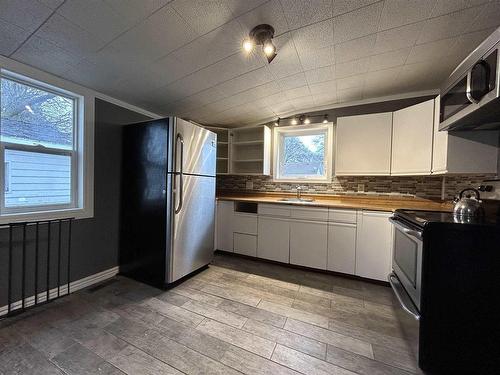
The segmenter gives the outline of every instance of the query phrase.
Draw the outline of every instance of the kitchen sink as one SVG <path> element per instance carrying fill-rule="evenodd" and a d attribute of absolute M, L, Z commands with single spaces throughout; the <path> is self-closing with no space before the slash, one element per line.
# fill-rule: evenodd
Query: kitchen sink
<path fill-rule="evenodd" d="M 314 199 L 310 198 L 280 198 L 279 201 L 295 203 L 309 203 L 314 202 Z"/>

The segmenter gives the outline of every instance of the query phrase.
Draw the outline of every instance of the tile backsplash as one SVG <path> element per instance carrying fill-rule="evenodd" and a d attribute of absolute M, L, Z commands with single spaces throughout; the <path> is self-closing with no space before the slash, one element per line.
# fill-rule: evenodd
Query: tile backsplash
<path fill-rule="evenodd" d="M 408 177 L 392 176 L 363 176 L 335 177 L 331 183 L 301 183 L 300 185 L 305 187 L 304 193 L 326 194 L 392 195 L 417 197 L 433 199 L 440 199 L 444 180 L 444 196 L 446 200 L 452 200 L 461 189 L 468 187 L 478 187 L 483 180 L 493 177 L 490 175 L 460 175 L 456 176 L 412 176 Z M 271 176 L 219 175 L 217 179 L 217 189 L 242 192 L 295 192 L 297 183 L 288 183 L 274 182 Z M 363 191 L 358 190 L 361 184 L 364 188 Z"/>

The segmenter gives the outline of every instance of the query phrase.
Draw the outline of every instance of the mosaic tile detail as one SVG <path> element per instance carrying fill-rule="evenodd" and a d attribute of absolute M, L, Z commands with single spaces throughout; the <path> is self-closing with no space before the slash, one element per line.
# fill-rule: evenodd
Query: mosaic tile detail
<path fill-rule="evenodd" d="M 407 196 L 434 199 L 440 199 L 444 177 L 445 199 L 450 201 L 462 189 L 468 187 L 478 187 L 483 180 L 493 177 L 491 175 L 461 175 L 457 176 L 366 176 L 344 176 L 334 177 L 331 183 L 299 183 L 305 187 L 305 192 L 311 194 L 318 194 L 383 195 Z M 252 176 L 230 175 L 222 175 L 217 177 L 217 190 L 256 192 L 294 192 L 297 184 L 274 182 L 271 176 Z M 253 182 L 253 190 L 246 189 L 246 183 L 249 181 Z M 358 184 L 364 184 L 364 192 L 358 191 Z"/>

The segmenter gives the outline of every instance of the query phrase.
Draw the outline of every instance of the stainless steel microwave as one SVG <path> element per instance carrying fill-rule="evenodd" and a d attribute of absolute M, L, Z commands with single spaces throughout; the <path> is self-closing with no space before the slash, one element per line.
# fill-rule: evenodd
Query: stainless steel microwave
<path fill-rule="evenodd" d="M 453 72 L 442 87 L 440 95 L 440 121 L 439 130 L 500 130 L 500 64 L 500 28 L 498 28 L 469 55 Z"/>

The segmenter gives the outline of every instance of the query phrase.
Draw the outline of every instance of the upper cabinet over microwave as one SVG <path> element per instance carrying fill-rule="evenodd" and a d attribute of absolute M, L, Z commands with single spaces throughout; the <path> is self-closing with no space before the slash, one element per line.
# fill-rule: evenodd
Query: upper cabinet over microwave
<path fill-rule="evenodd" d="M 499 63 L 500 35 L 500 27 L 484 41 L 457 67 L 444 84 L 441 90 L 440 119 L 439 130 L 464 130 L 479 129 L 483 130 L 500 129 L 500 103 L 499 99 L 500 69 Z"/>

